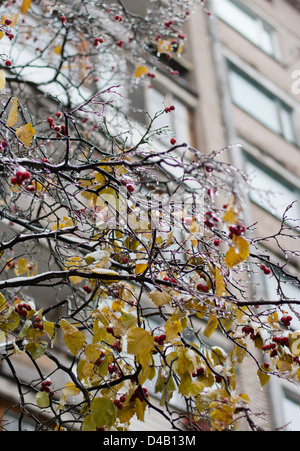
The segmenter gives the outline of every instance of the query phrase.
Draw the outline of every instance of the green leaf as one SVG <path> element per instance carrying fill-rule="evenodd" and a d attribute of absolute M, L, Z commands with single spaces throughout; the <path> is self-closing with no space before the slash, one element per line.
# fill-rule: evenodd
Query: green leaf
<path fill-rule="evenodd" d="M 91 404 L 91 413 L 94 423 L 97 428 L 107 427 L 111 427 L 114 423 L 116 418 L 115 413 L 115 407 L 113 401 L 103 397 L 99 397 L 94 399 Z"/>
<path fill-rule="evenodd" d="M 49 395 L 47 392 L 43 391 L 39 391 L 36 395 L 37 406 L 42 409 L 45 408 L 49 407 L 50 403 L 50 400 Z"/>

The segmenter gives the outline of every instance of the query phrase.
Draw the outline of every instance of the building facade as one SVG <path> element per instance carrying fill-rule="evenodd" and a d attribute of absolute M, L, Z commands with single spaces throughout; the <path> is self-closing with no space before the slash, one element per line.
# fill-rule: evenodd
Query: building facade
<path fill-rule="evenodd" d="M 280 228 L 285 208 L 291 204 L 286 221 L 291 224 L 300 217 L 300 203 L 292 203 L 300 199 L 300 159 L 299 155 L 300 135 L 300 8 L 298 0 L 253 0 L 250 4 L 245 0 L 210 0 L 201 8 L 196 8 L 187 21 L 185 33 L 188 37 L 184 53 L 175 55 L 163 66 L 154 69 L 155 79 L 147 79 L 136 87 L 128 113 L 142 126 L 146 124 L 145 110 L 153 115 L 165 105 L 176 104 L 176 110 L 172 116 L 161 116 L 157 127 L 170 127 L 174 138 L 206 153 L 219 149 L 226 149 L 221 157 L 249 175 L 253 180 L 245 196 L 243 216 L 247 227 L 254 223 L 252 236 L 267 236 L 271 238 L 262 242 L 261 252 L 268 251 L 280 262 L 286 263 L 292 274 L 298 274 L 300 265 L 296 240 L 287 238 L 281 246 L 289 252 L 279 252 L 274 237 Z M 262 427 L 272 430 L 286 425 L 287 429 L 300 430 L 300 389 L 273 378 L 263 392 L 250 360 L 241 370 L 238 382 L 242 393 L 247 391 L 251 399 L 253 411 L 264 413 L 257 419 Z M 13 398 L 9 395 L 14 391 L 3 367 L 0 388 L 1 408 L 4 415 L 6 429 L 13 428 L 19 417 L 17 393 Z M 276 278 L 266 278 L 257 271 L 251 284 L 253 297 L 271 299 L 277 299 Z M 145 425 L 134 420 L 130 429 L 171 430 L 170 424 L 162 421 L 159 415 L 153 413 Z M 137 14 L 144 15 L 143 2 L 124 0 L 124 6 Z M 299 290 L 286 280 L 286 295 L 300 300 Z M 169 146 L 170 136 L 161 136 L 161 146 Z M 51 302 L 51 290 L 49 290 L 47 302 Z M 175 401 L 175 407 L 181 408 L 180 401 Z M 7 408 L 13 404 L 14 408 L 7 414 Z M 243 430 L 246 426 L 240 423 L 237 428 Z M 33 289 L 32 297 L 39 296 L 38 290 L 35 294 Z M 63 291 L 61 301 L 67 295 Z"/>

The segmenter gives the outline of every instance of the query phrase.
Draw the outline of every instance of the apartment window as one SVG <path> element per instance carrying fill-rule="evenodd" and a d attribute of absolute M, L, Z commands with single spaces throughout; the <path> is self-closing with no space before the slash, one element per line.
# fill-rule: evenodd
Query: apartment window
<path fill-rule="evenodd" d="M 297 400 L 292 396 L 288 395 L 290 394 L 285 393 L 285 396 L 283 400 L 283 409 L 284 413 L 285 421 L 287 425 L 285 429 L 287 431 L 300 431 L 300 414 L 299 399 Z"/>
<path fill-rule="evenodd" d="M 279 219 L 282 220 L 283 215 L 287 207 L 293 203 L 293 206 L 287 213 L 288 218 L 287 223 L 291 223 L 291 225 L 297 225 L 297 220 L 299 224 L 300 212 L 300 194 L 299 190 L 291 185 L 275 173 L 273 173 L 267 168 L 260 165 L 254 160 L 247 158 L 245 164 L 247 173 L 250 177 L 252 181 L 251 186 L 250 199 L 255 203 Z"/>
<path fill-rule="evenodd" d="M 271 27 L 259 17 L 239 2 L 234 0 L 215 0 L 215 9 L 218 16 L 224 21 L 241 34 L 268 54 L 275 57 L 277 56 L 277 48 L 275 38 L 275 33 L 272 27 Z"/>
<path fill-rule="evenodd" d="M 229 81 L 232 99 L 234 103 L 267 127 L 291 143 L 296 143 L 295 135 L 293 123 L 293 110 L 280 99 L 270 92 L 235 66 L 229 63 Z"/>

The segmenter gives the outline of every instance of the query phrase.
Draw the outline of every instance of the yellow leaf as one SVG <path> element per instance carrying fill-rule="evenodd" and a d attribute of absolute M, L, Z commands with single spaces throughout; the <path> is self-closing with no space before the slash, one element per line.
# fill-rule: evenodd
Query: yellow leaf
<path fill-rule="evenodd" d="M 24 14 L 28 11 L 31 5 L 31 0 L 23 0 L 21 5 L 20 8 L 21 13 Z"/>
<path fill-rule="evenodd" d="M 217 266 L 216 269 L 216 277 L 215 281 L 216 291 L 216 295 L 220 297 L 226 294 L 226 290 L 225 283 L 219 268 Z"/>
<path fill-rule="evenodd" d="M 264 372 L 259 369 L 258 368 L 257 374 L 261 384 L 262 389 L 266 384 L 267 384 L 270 378 L 270 376 Z"/>
<path fill-rule="evenodd" d="M 148 403 L 141 401 L 137 398 L 135 401 L 136 409 L 136 415 L 139 421 L 145 422 L 145 411 Z"/>
<path fill-rule="evenodd" d="M 205 329 L 203 333 L 204 336 L 208 338 L 211 336 L 216 329 L 218 325 L 218 319 L 215 315 L 211 313 L 209 316 L 209 318 Z"/>
<path fill-rule="evenodd" d="M 50 403 L 50 400 L 49 395 L 47 392 L 43 391 L 39 391 L 36 395 L 36 398 L 37 406 L 42 409 L 49 407 Z"/>
<path fill-rule="evenodd" d="M 62 46 L 60 45 L 59 45 L 54 48 L 54 52 L 58 55 L 60 55 L 62 50 Z"/>
<path fill-rule="evenodd" d="M 179 337 L 177 335 L 183 332 L 183 328 L 181 322 L 177 320 L 173 320 L 172 318 L 169 318 L 165 324 L 164 329 L 165 327 L 166 337 L 167 341 L 171 342 Z"/>
<path fill-rule="evenodd" d="M 230 224 L 235 224 L 237 222 L 237 218 L 235 213 L 234 211 L 234 207 L 230 207 L 225 213 L 225 215 L 223 217 L 223 221 Z"/>
<path fill-rule="evenodd" d="M 172 298 L 170 294 L 168 293 L 169 292 L 156 290 L 149 294 L 149 296 L 155 305 L 158 307 L 165 305 L 171 302 Z"/>
<path fill-rule="evenodd" d="M 17 98 L 15 96 L 12 101 L 12 106 L 9 113 L 6 125 L 9 127 L 13 127 L 16 124 L 17 120 L 18 102 Z"/>
<path fill-rule="evenodd" d="M 17 23 L 19 15 L 16 12 L 15 14 L 9 15 L 3 15 L 1 18 L 1 22 L 4 23 L 6 19 L 11 21 L 10 27 L 13 28 L 17 25 Z"/>
<path fill-rule="evenodd" d="M 247 260 L 248 256 L 250 255 L 249 252 L 249 248 L 250 246 L 248 241 L 242 237 L 238 236 L 234 236 L 233 241 L 233 246 L 230 248 L 225 257 L 225 262 L 228 267 L 231 268 Z"/>
<path fill-rule="evenodd" d="M 31 143 L 33 138 L 36 134 L 36 132 L 31 123 L 29 123 L 25 125 L 20 127 L 16 130 L 16 135 L 21 142 L 27 147 L 29 147 Z"/>
<path fill-rule="evenodd" d="M 170 39 L 166 40 L 159 40 L 157 46 L 157 51 L 159 54 L 168 53 L 172 51 L 172 46 L 171 44 L 172 40 Z"/>
<path fill-rule="evenodd" d="M 138 78 L 142 76 L 147 74 L 148 72 L 148 70 L 146 66 L 143 66 L 139 65 L 136 70 L 135 74 L 135 78 Z"/>
<path fill-rule="evenodd" d="M 67 320 L 63 319 L 60 322 L 60 326 L 64 333 L 64 340 L 66 345 L 72 354 L 75 356 L 78 354 L 85 344 L 86 338 L 84 332 L 81 331 L 77 329 L 77 327 L 71 324 L 67 321 Z"/>
<path fill-rule="evenodd" d="M 4 72 L 1 69 L 0 72 L 0 90 L 3 90 L 5 86 L 6 80 Z"/>
<path fill-rule="evenodd" d="M 26 259 L 22 258 L 20 259 L 19 259 L 17 264 L 16 267 L 16 272 L 18 276 L 19 276 L 27 272 L 28 274 L 28 267 Z"/>
<path fill-rule="evenodd" d="M 148 267 L 148 262 L 146 261 L 140 261 L 138 262 L 137 263 L 135 268 L 135 272 L 136 276 L 137 274 L 141 274 L 145 272 Z"/>
<path fill-rule="evenodd" d="M 145 353 L 153 349 L 154 345 L 154 339 L 152 335 L 147 331 L 141 328 L 131 328 L 128 333 L 127 338 L 127 350 L 129 354 L 138 355 Z"/>
<path fill-rule="evenodd" d="M 65 397 L 72 396 L 76 396 L 80 395 L 81 392 L 80 391 L 74 384 L 75 383 L 70 382 L 66 384 L 63 390 L 63 394 Z"/>

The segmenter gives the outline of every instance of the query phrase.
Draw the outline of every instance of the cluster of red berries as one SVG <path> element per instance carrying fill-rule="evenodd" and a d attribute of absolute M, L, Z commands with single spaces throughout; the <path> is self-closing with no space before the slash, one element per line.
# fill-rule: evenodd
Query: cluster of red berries
<path fill-rule="evenodd" d="M 276 349 L 276 344 L 274 343 L 270 343 L 266 345 L 264 345 L 262 346 L 262 350 L 265 351 L 273 350 Z"/>
<path fill-rule="evenodd" d="M 244 233 L 246 229 L 242 222 L 240 221 L 234 226 L 230 226 L 229 229 L 229 238 L 232 239 L 234 235 L 236 236 L 240 236 Z"/>
<path fill-rule="evenodd" d="M 122 22 L 123 21 L 123 17 L 117 14 L 118 15 L 115 15 L 114 19 L 117 21 Z"/>
<path fill-rule="evenodd" d="M 176 284 L 177 282 L 175 278 L 173 278 L 175 277 L 171 278 L 167 276 L 166 275 L 163 279 L 164 281 L 169 282 L 173 284 Z"/>
<path fill-rule="evenodd" d="M 290 316 L 283 316 L 281 319 L 282 324 L 283 324 L 287 327 L 289 327 L 293 318 Z"/>
<path fill-rule="evenodd" d="M 66 127 L 64 124 L 60 125 L 55 125 L 54 119 L 52 117 L 48 117 L 47 122 L 48 120 L 49 127 L 54 129 L 55 132 L 57 132 L 57 135 L 55 136 L 59 137 L 63 135 L 64 136 L 66 136 Z M 62 114 L 61 113 L 57 113 L 57 118 L 62 116 L 58 116 L 58 114 Z"/>
<path fill-rule="evenodd" d="M 166 340 L 166 334 L 162 334 L 154 337 L 154 342 L 158 344 L 159 345 L 163 345 L 165 340 Z"/>
<path fill-rule="evenodd" d="M 121 48 L 123 47 L 124 43 L 124 41 L 122 40 L 118 40 L 116 43 L 117 46 Z"/>
<path fill-rule="evenodd" d="M 88 285 L 85 285 L 83 288 L 84 291 L 88 294 L 90 294 L 92 290 Z"/>
<path fill-rule="evenodd" d="M 175 110 L 175 106 L 173 105 L 169 106 L 171 107 L 166 107 L 164 111 L 167 113 L 169 113 Z"/>
<path fill-rule="evenodd" d="M 21 185 L 26 181 L 31 178 L 31 175 L 29 171 L 23 170 L 25 171 L 18 170 L 15 175 L 11 179 L 11 183 L 14 185 Z"/>
<path fill-rule="evenodd" d="M 264 274 L 268 275 L 272 272 L 271 271 L 270 269 L 265 266 L 267 265 L 262 264 L 260 267 L 260 268 L 264 273 Z"/>
<path fill-rule="evenodd" d="M 15 312 L 19 314 L 20 316 L 25 317 L 27 316 L 27 312 L 31 311 L 31 309 L 30 305 L 24 302 L 21 303 L 15 306 Z"/>
<path fill-rule="evenodd" d="M 126 400 L 126 399 L 125 395 L 121 395 L 120 399 L 116 399 L 114 400 L 114 404 L 117 408 L 121 410 L 123 408 L 123 404 Z"/>
<path fill-rule="evenodd" d="M 141 390 L 140 387 L 137 387 L 132 395 L 130 399 L 130 402 L 134 402 L 136 400 L 134 399 L 138 399 L 142 402 L 145 401 L 144 397 L 148 398 L 149 396 L 147 388 L 143 387 L 141 392 Z"/>
<path fill-rule="evenodd" d="M 38 329 L 41 331 L 44 329 L 43 325 L 40 318 L 38 317 L 36 317 L 35 320 L 32 325 L 33 328 Z"/>
<path fill-rule="evenodd" d="M 54 392 L 50 388 L 52 384 L 51 381 L 47 380 L 48 381 L 43 381 L 41 385 L 40 391 L 49 393 L 50 396 L 54 396 Z"/>
<path fill-rule="evenodd" d="M 131 192 L 132 194 L 135 190 L 134 186 L 129 180 L 123 179 L 121 181 L 122 186 L 126 187 L 128 192 L 131 194 Z"/>
<path fill-rule="evenodd" d="M 117 340 L 110 346 L 119 353 L 122 351 L 122 348 L 120 340 Z"/>
<path fill-rule="evenodd" d="M 198 286 L 196 287 L 198 291 L 206 293 L 208 292 L 208 288 L 207 286 L 200 283 L 196 285 Z"/>
<path fill-rule="evenodd" d="M 273 337 L 272 341 L 275 343 L 277 343 L 283 346 L 288 346 L 289 344 L 289 338 L 287 337 Z"/>
<path fill-rule="evenodd" d="M 93 47 L 97 47 L 99 43 L 100 44 L 104 42 L 103 38 L 95 38 L 94 41 L 93 45 L 95 46 Z"/>
<path fill-rule="evenodd" d="M 205 369 L 204 367 L 201 367 L 199 368 L 192 373 L 192 376 L 195 377 L 204 375 Z"/>
<path fill-rule="evenodd" d="M 248 335 L 249 334 L 254 334 L 254 330 L 252 326 L 245 326 L 242 328 L 242 332 Z"/>
<path fill-rule="evenodd" d="M 204 223 L 208 228 L 211 228 L 220 221 L 219 220 L 216 216 L 213 215 L 211 211 L 207 211 L 205 214 L 205 218 Z"/>
<path fill-rule="evenodd" d="M 170 21 L 166 21 L 165 24 L 166 27 L 169 28 L 172 26 L 173 22 L 173 20 L 168 20 Z"/>
<path fill-rule="evenodd" d="M 116 374 L 119 376 L 123 375 L 122 374 L 117 364 L 113 363 L 108 365 L 108 371 L 110 375 L 111 373 L 111 375 L 115 373 Z"/>
<path fill-rule="evenodd" d="M 5 34 L 10 40 L 14 39 L 14 37 L 15 37 L 13 33 L 11 33 L 11 30 L 3 30 L 5 29 L 2 30 Z M 12 24 L 12 20 L 11 20 L 7 18 L 4 21 L 4 25 L 8 27 Z"/>

